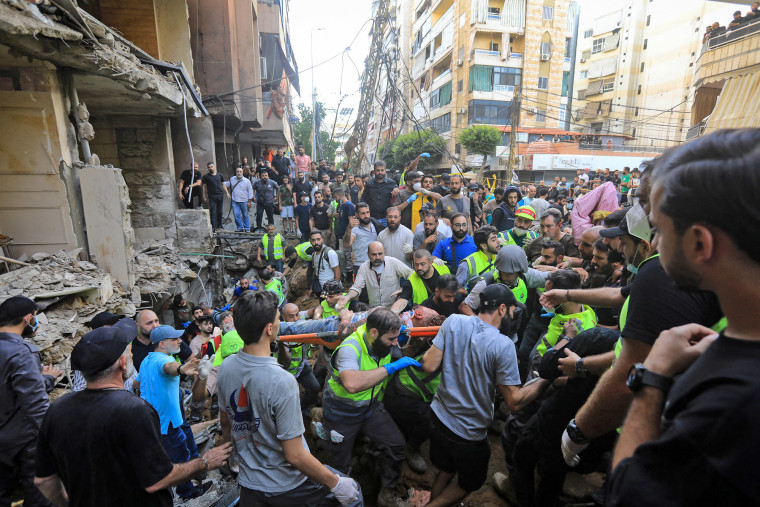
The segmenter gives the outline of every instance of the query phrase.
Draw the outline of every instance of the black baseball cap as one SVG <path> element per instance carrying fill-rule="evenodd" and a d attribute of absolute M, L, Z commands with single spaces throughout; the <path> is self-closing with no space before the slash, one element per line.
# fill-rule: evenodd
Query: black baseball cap
<path fill-rule="evenodd" d="M 117 315 L 111 312 L 105 311 L 97 314 L 88 324 L 91 329 L 96 329 L 105 326 L 112 326 L 121 319 L 124 318 L 124 315 Z"/>
<path fill-rule="evenodd" d="M 0 304 L 0 322 L 8 322 L 16 320 L 41 309 L 40 306 L 31 299 L 24 296 L 14 296 L 7 299 Z"/>
<path fill-rule="evenodd" d="M 504 284 L 497 283 L 487 286 L 480 294 L 480 308 L 494 308 L 504 304 L 508 307 L 517 305 L 517 301 L 512 291 Z"/>
<path fill-rule="evenodd" d="M 442 181 L 446 182 L 450 181 L 451 175 L 447 173 L 446 173 L 442 175 L 441 178 Z"/>
<path fill-rule="evenodd" d="M 126 332 L 117 327 L 100 327 L 85 334 L 74 347 L 71 354 L 71 365 L 72 369 L 81 371 L 84 375 L 91 375 L 109 368 L 124 352 L 131 341 Z"/>
<path fill-rule="evenodd" d="M 623 219 L 618 226 L 602 229 L 599 232 L 601 237 L 608 238 L 613 238 L 622 236 L 630 234 L 628 229 L 627 220 Z"/>

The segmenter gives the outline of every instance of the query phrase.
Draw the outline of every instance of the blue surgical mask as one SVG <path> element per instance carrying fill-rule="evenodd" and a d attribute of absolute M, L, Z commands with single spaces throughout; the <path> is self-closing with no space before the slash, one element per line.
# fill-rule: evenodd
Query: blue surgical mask
<path fill-rule="evenodd" d="M 570 210 L 573 208 L 573 203 L 567 203 L 566 206 L 567 209 Z"/>
<path fill-rule="evenodd" d="M 634 275 L 638 273 L 638 266 L 635 266 L 632 262 L 627 264 L 627 270 Z M 641 244 L 639 244 L 631 260 L 633 261 L 635 258 L 638 252 L 640 245 Z"/>

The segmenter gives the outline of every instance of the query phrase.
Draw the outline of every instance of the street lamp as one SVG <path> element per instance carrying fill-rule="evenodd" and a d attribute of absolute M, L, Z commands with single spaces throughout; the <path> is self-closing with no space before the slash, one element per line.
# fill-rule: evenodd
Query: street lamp
<path fill-rule="evenodd" d="M 315 97 L 316 95 L 314 83 L 314 70 L 313 47 L 313 32 L 327 30 L 323 27 L 318 28 L 311 28 L 310 37 L 311 72 L 312 90 L 312 141 L 311 160 L 314 161 L 316 156 L 316 141 L 317 137 L 316 126 L 316 102 Z"/>

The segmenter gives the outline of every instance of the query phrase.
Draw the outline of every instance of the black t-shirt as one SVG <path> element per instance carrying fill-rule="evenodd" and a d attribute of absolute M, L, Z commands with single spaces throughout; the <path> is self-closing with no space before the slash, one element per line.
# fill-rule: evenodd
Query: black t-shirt
<path fill-rule="evenodd" d="M 648 260 L 641 265 L 631 287 L 626 321 L 622 330 L 623 337 L 640 341 L 651 345 L 662 331 L 678 326 L 690 323 L 696 323 L 710 327 L 722 319 L 722 312 L 714 293 L 702 291 L 687 291 L 679 289 L 663 269 L 659 256 Z"/>
<path fill-rule="evenodd" d="M 441 195 L 442 197 L 450 194 L 450 188 L 448 187 L 445 188 L 439 184 L 435 184 L 432 190 L 432 191 Z"/>
<path fill-rule="evenodd" d="M 608 480 L 608 493 L 605 505 L 760 505 L 760 483 L 757 479 L 756 463 L 760 450 L 760 434 L 757 430 L 757 422 L 760 417 L 760 377 L 757 373 L 757 366 L 760 362 L 760 342 L 735 339 L 721 335 L 674 384 L 667 398 L 663 413 L 663 430 L 660 438 L 640 445 L 631 457 L 620 462 Z"/>
<path fill-rule="evenodd" d="M 436 302 L 433 294 L 420 305 L 429 308 L 435 311 L 440 315 L 447 317 L 457 312 L 458 308 L 465 299 L 465 295 L 458 292 L 455 297 L 454 302 L 443 307 L 439 306 Z"/>
<path fill-rule="evenodd" d="M 57 474 L 66 488 L 71 506 L 172 506 L 172 496 L 169 488 L 149 495 L 144 489 L 155 484 L 171 473 L 173 466 L 162 444 L 158 414 L 147 402 L 123 389 L 86 390 L 65 395 L 52 404 L 44 418 L 40 430 L 35 473 L 41 478 Z"/>
<path fill-rule="evenodd" d="M 203 184 L 207 187 L 207 191 L 208 197 L 218 200 L 224 198 L 224 193 L 223 186 L 224 178 L 221 174 L 217 172 L 216 174 L 212 175 L 209 173 L 203 176 L 202 180 Z"/>
<path fill-rule="evenodd" d="M 307 179 L 303 182 L 297 180 L 293 182 L 293 192 L 295 205 L 300 204 L 300 199 L 299 194 L 304 193 L 310 196 L 312 187 L 310 182 Z"/>
<path fill-rule="evenodd" d="M 428 297 L 433 295 L 436 287 L 437 282 L 440 277 L 440 275 L 437 270 L 433 269 L 433 275 L 428 279 L 421 279 L 426 288 L 428 293 Z M 401 292 L 398 298 L 403 298 L 410 302 L 413 301 L 413 290 L 411 284 L 408 280 L 404 279 L 401 282 Z"/>
<path fill-rule="evenodd" d="M 310 216 L 314 221 L 314 228 L 322 230 L 326 230 L 330 228 L 330 220 L 327 214 L 328 206 L 323 202 L 321 206 L 315 205 L 312 206 L 310 212 Z"/>
<path fill-rule="evenodd" d="M 194 187 L 185 195 L 185 189 L 189 187 L 196 182 L 202 180 L 202 176 L 200 171 L 187 169 L 183 172 L 180 177 L 181 181 L 184 183 L 183 188 L 183 198 L 186 202 L 188 197 L 192 191 L 192 196 L 196 196 L 201 197 L 201 192 L 199 187 Z"/>

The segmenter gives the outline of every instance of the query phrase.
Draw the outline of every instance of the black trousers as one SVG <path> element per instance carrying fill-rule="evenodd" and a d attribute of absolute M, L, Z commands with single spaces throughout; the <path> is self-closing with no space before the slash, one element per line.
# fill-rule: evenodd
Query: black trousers
<path fill-rule="evenodd" d="M 399 428 L 407 441 L 415 447 L 418 447 L 429 438 L 432 430 L 432 424 L 430 418 L 430 404 L 418 398 L 401 394 L 394 389 L 390 388 L 386 393 L 383 403 L 396 424 Z"/>
<path fill-rule="evenodd" d="M 0 507 L 11 507 L 11 495 L 19 485 L 23 491 L 24 507 L 53 507 L 53 504 L 49 502 L 34 484 L 36 451 L 36 443 L 32 442 L 13 457 L 5 456 L 0 461 Z"/>
<path fill-rule="evenodd" d="M 396 486 L 399 480 L 403 463 L 406 456 L 405 441 L 402 434 L 385 408 L 382 403 L 378 403 L 366 418 L 357 421 L 333 420 L 329 418 L 329 413 L 325 412 L 323 424 L 328 433 L 334 430 L 343 436 L 343 441 L 339 443 L 328 442 L 326 447 L 332 453 L 327 464 L 344 473 L 349 473 L 352 459 L 354 444 L 360 432 L 368 436 L 372 443 L 383 455 L 382 466 L 380 476 L 382 486 L 392 488 Z M 358 412 L 364 408 L 357 408 Z"/>
<path fill-rule="evenodd" d="M 264 211 L 266 211 L 267 216 L 268 224 L 274 224 L 274 220 L 273 213 L 274 205 L 273 203 L 267 204 L 257 203 L 256 218 L 257 228 L 261 228 Z"/>
<path fill-rule="evenodd" d="M 216 199 L 209 196 L 209 203 L 208 201 L 210 215 L 210 219 L 211 225 L 213 230 L 220 229 L 223 227 L 223 198 Z"/>

